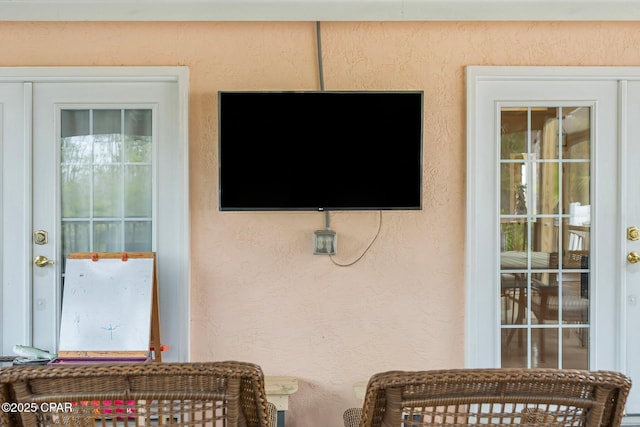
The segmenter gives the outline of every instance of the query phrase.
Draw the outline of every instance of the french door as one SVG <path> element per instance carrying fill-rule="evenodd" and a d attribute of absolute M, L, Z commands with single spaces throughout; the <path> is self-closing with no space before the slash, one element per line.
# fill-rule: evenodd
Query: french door
<path fill-rule="evenodd" d="M 640 242 L 632 239 L 634 226 L 640 227 L 640 199 L 634 187 L 640 180 L 640 147 L 634 143 L 640 136 L 640 69 L 553 67 L 469 67 L 468 72 L 468 162 L 467 261 L 467 365 L 488 367 L 511 366 L 619 370 L 640 382 L 639 336 L 640 312 L 636 297 L 640 291 L 640 251 Z M 627 407 L 627 414 L 640 414 L 640 391 L 632 392 Z"/>
<path fill-rule="evenodd" d="M 158 257 L 161 322 L 161 338 L 172 350 L 163 356 L 167 360 L 186 360 L 188 356 L 188 269 L 187 246 L 188 214 L 186 188 L 187 165 L 184 114 L 184 98 L 180 94 L 184 70 L 134 69 L 139 77 L 118 77 L 118 73 L 132 70 L 82 71 L 75 77 L 57 75 L 25 79 L 21 81 L 0 83 L 3 167 L 2 186 L 3 211 L 2 294 L 2 352 L 9 355 L 14 344 L 30 345 L 57 352 L 64 279 L 65 257 L 70 252 L 154 251 Z M 145 76 L 143 71 L 151 71 L 152 76 Z"/>

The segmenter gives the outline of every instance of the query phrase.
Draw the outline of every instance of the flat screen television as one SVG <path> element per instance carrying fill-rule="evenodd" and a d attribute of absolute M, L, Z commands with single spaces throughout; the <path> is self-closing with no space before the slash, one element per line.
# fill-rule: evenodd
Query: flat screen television
<path fill-rule="evenodd" d="M 423 91 L 246 91 L 240 92 L 222 91 L 218 93 L 219 128 L 219 207 L 221 211 L 286 211 L 290 210 L 313 211 L 346 210 L 417 210 L 422 208 L 422 169 Z"/>

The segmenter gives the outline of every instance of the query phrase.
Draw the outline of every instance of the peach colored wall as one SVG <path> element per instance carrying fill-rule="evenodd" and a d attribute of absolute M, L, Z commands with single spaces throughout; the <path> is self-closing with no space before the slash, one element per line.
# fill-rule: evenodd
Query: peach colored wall
<path fill-rule="evenodd" d="M 222 213 L 217 211 L 217 125 L 216 96 L 218 90 L 306 90 L 319 88 L 316 56 L 315 23 L 4 23 L 0 23 L 0 66 L 113 65 L 187 65 L 190 69 L 190 131 L 192 251 L 192 360 L 240 359 L 259 363 L 268 375 L 293 375 L 299 379 L 299 392 L 291 397 L 288 427 L 338 427 L 345 408 L 359 405 L 351 386 L 376 372 L 391 369 L 421 369 L 459 367 L 464 364 L 465 112 L 465 65 L 640 65 L 640 23 L 425 22 L 351 23 L 322 23 L 324 75 L 327 89 L 419 89 L 425 92 L 424 175 L 424 210 L 416 212 L 383 212 L 381 235 L 361 261 L 351 267 L 335 267 L 327 257 L 311 255 L 311 232 L 324 226 L 323 213 Z M 363 250 L 376 231 L 378 214 L 372 212 L 332 213 L 332 228 L 339 233 L 339 262 L 351 261 Z"/>

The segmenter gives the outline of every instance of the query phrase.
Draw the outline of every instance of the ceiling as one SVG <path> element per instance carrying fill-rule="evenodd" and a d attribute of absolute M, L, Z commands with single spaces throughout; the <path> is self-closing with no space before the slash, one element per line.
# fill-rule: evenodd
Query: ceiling
<path fill-rule="evenodd" d="M 640 20 L 640 0 L 0 0 L 0 21 L 455 21 L 629 21 Z"/>

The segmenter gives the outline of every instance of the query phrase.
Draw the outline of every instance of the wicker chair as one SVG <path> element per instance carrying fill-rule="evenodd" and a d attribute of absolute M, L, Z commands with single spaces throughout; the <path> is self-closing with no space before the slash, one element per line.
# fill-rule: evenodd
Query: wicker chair
<path fill-rule="evenodd" d="M 11 402 L 21 413 L 0 412 L 0 425 L 12 427 L 40 427 L 58 425 L 83 426 L 142 426 L 159 425 L 184 426 L 271 427 L 269 408 L 266 398 L 263 372 L 259 366 L 242 362 L 228 361 L 226 362 L 122 364 L 113 365 L 99 364 L 49 366 L 15 366 L 0 370 L 0 402 Z"/>
<path fill-rule="evenodd" d="M 628 377 L 616 372 L 543 369 L 456 369 L 448 370 L 415 372 L 393 371 L 381 373 L 372 376 L 367 386 L 359 427 L 408 427 L 446 425 L 451 426 L 462 426 L 478 424 L 489 424 L 493 426 L 508 426 L 516 424 L 535 426 L 601 426 L 612 427 L 620 425 L 631 382 Z M 346 411 L 344 419 L 346 426 L 359 425 L 348 419 Z"/>
<path fill-rule="evenodd" d="M 271 402 L 267 402 L 267 409 L 268 413 L 269 425 L 272 427 L 276 427 L 277 425 L 277 421 L 278 411 L 276 405 Z"/>
<path fill-rule="evenodd" d="M 343 414 L 344 427 L 358 427 L 360 423 L 362 416 L 362 408 L 357 408 L 348 408 Z"/>

